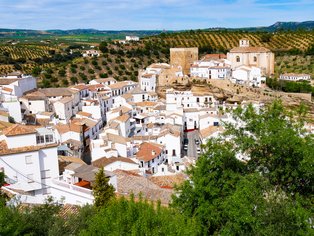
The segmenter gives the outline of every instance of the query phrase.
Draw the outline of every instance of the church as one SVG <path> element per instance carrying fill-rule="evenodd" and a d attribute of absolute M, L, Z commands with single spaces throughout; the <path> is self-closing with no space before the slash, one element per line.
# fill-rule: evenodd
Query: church
<path fill-rule="evenodd" d="M 270 76 L 275 73 L 274 72 L 274 53 L 273 53 L 268 49 L 264 47 L 251 47 L 248 39 L 241 39 L 239 43 L 239 47 L 234 47 L 236 48 L 231 49 L 229 53 L 227 53 L 227 60 L 231 61 L 232 65 L 232 69 L 245 65 L 245 66 L 256 67 L 260 68 L 263 76 Z"/>

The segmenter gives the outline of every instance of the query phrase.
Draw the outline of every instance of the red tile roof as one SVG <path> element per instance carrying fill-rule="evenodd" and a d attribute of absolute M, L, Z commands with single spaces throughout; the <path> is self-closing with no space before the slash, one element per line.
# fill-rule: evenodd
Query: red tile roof
<path fill-rule="evenodd" d="M 162 150 L 162 146 L 154 143 L 149 143 L 145 142 L 140 145 L 139 150 L 136 155 L 137 159 L 142 160 L 146 162 L 147 162 L 155 158 L 161 154 Z"/>

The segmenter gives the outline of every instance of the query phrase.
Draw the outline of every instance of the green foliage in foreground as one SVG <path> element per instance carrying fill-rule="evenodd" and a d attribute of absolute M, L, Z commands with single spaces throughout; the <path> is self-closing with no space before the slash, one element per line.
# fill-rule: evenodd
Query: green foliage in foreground
<path fill-rule="evenodd" d="M 0 235 L 36 235 L 40 236 L 47 235 L 61 236 L 66 235 L 190 235 L 198 235 L 198 226 L 193 219 L 189 219 L 184 216 L 177 213 L 173 210 L 159 205 L 155 206 L 149 203 L 143 201 L 135 202 L 133 199 L 129 200 L 123 198 L 114 200 L 102 208 L 97 210 L 92 206 L 86 206 L 80 209 L 78 213 L 63 217 L 60 214 L 61 207 L 51 202 L 41 206 L 36 206 L 30 209 L 22 210 L 7 207 L 1 203 L 0 208 Z"/>
<path fill-rule="evenodd" d="M 189 170 L 190 180 L 177 188 L 179 194 L 173 197 L 173 206 L 188 217 L 192 217 L 200 223 L 204 234 L 211 235 L 313 235 L 313 205 L 314 143 L 313 136 L 306 135 L 303 130 L 302 122 L 295 122 L 285 110 L 279 101 L 274 103 L 258 113 L 250 106 L 246 109 L 239 108 L 233 113 L 237 124 L 228 124 L 224 137 L 210 140 L 204 147 L 206 153 L 200 157 L 196 165 Z M 243 157 L 247 157 L 247 162 L 239 161 L 237 157 L 240 152 Z"/>

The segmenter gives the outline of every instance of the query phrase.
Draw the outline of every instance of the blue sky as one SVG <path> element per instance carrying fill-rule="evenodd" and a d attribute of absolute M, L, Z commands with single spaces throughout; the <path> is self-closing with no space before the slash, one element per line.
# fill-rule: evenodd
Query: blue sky
<path fill-rule="evenodd" d="M 118 0 L 0 0 L 0 28 L 47 29 L 65 29 L 88 28 L 115 30 L 138 30 L 142 29 L 153 30 L 160 30 L 164 29 L 169 30 L 192 29 L 215 27 L 228 27 L 267 26 L 279 21 L 299 21 L 314 20 L 314 0 L 228 0 Z"/>

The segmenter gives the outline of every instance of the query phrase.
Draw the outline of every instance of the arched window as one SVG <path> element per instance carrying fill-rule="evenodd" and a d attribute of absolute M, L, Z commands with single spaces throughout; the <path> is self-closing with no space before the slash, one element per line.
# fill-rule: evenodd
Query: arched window
<path fill-rule="evenodd" d="M 257 63 L 257 57 L 255 55 L 253 59 L 255 63 L 256 61 Z"/>
<path fill-rule="evenodd" d="M 236 58 L 236 62 L 240 62 L 240 57 L 238 55 Z"/>

